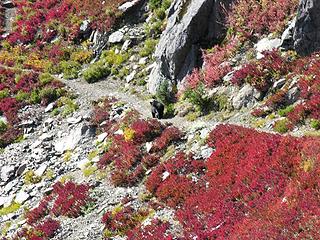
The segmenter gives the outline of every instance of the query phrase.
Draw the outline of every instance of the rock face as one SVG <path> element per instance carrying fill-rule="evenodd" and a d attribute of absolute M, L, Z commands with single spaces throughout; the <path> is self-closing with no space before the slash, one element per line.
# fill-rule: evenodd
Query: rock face
<path fill-rule="evenodd" d="M 320 50 L 320 14 L 319 16 L 320 8 L 320 0 L 301 0 L 299 6 L 297 20 L 294 31 L 294 45 L 295 49 L 299 54 L 304 56 L 316 51 Z"/>
<path fill-rule="evenodd" d="M 149 91 L 154 94 L 162 83 L 167 80 L 172 84 L 178 84 L 185 76 L 190 71 L 201 62 L 201 54 L 199 50 L 202 43 L 212 44 L 219 41 L 224 34 L 225 29 L 223 27 L 224 17 L 222 3 L 228 7 L 233 0 L 221 1 L 223 0 L 199 0 L 195 1 L 187 0 L 175 0 L 169 10 L 168 21 L 167 27 L 161 37 L 155 53 L 156 65 L 153 70 L 148 81 L 149 87 Z"/>

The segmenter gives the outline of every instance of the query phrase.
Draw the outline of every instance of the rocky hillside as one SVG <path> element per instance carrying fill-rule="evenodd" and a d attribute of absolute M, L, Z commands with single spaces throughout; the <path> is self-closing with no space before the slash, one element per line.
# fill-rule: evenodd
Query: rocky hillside
<path fill-rule="evenodd" d="M 107 1 L 45 0 L 1 1 L 0 16 L 0 176 L 0 240 L 28 240 L 127 239 L 131 240 L 208 239 L 320 239 L 320 234 L 320 137 L 320 29 L 319 4 L 317 0 L 283 0 L 279 1 L 233 0 L 111 0 Z M 164 119 L 151 118 L 150 102 L 154 98 L 165 106 Z"/>

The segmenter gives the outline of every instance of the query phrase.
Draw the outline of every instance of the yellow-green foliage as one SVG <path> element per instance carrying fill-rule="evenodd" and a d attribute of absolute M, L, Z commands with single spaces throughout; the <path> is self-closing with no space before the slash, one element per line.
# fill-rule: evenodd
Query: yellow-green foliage
<path fill-rule="evenodd" d="M 9 214 L 12 213 L 13 213 L 20 209 L 21 205 L 18 203 L 14 202 L 11 204 L 9 205 L 11 206 L 5 207 L 0 208 L 0 216 L 4 216 Z"/>
<path fill-rule="evenodd" d="M 39 80 L 42 85 L 45 85 L 53 81 L 54 79 L 54 77 L 49 73 L 43 73 L 39 75 Z"/>
<path fill-rule="evenodd" d="M 70 175 L 65 175 L 61 177 L 60 177 L 59 181 L 62 183 L 64 183 L 68 181 L 70 181 L 74 179 L 75 178 Z"/>
<path fill-rule="evenodd" d="M 280 133 L 284 133 L 288 132 L 289 128 L 288 125 L 289 123 L 287 119 L 281 119 L 283 120 L 278 120 L 274 125 L 274 129 L 275 131 Z"/>
<path fill-rule="evenodd" d="M 25 173 L 24 178 L 25 185 L 26 184 L 34 184 L 40 182 L 42 180 L 41 177 L 40 177 L 36 175 L 35 174 L 33 170 L 29 170 Z"/>
<path fill-rule="evenodd" d="M 7 125 L 4 121 L 0 120 L 0 133 L 2 133 L 6 131 L 7 127 Z"/>
<path fill-rule="evenodd" d="M 63 158 L 65 162 L 67 162 L 71 160 L 72 155 L 72 151 L 68 150 L 69 151 L 66 151 Z"/>
<path fill-rule="evenodd" d="M 198 112 L 189 112 L 186 116 L 187 121 L 191 121 L 192 122 L 196 120 L 201 114 L 201 113 L 197 111 Z"/>
<path fill-rule="evenodd" d="M 311 122 L 311 127 L 315 129 L 315 130 L 319 130 L 320 128 L 320 121 L 315 119 L 312 119 Z"/>
<path fill-rule="evenodd" d="M 62 61 L 61 63 L 60 61 L 60 66 L 61 70 L 63 73 L 63 77 L 66 79 L 74 79 L 78 77 L 79 72 L 81 68 L 81 64 L 75 61 Z"/>
<path fill-rule="evenodd" d="M 88 82 L 91 83 L 95 82 L 103 78 L 108 76 L 110 73 L 110 69 L 101 62 L 97 62 L 89 66 L 89 68 L 84 71 L 83 74 L 84 79 Z"/>
<path fill-rule="evenodd" d="M 72 59 L 70 60 L 77 62 L 81 64 L 88 63 L 92 60 L 93 54 L 94 53 L 90 50 L 79 50 L 81 51 L 77 51 L 72 53 L 70 58 Z"/>
<path fill-rule="evenodd" d="M 96 150 L 91 151 L 88 155 L 88 158 L 90 161 L 94 159 L 94 158 L 98 156 L 99 152 Z"/>
<path fill-rule="evenodd" d="M 77 110 L 78 108 L 78 106 L 74 100 L 68 97 L 61 97 L 58 102 L 58 107 L 62 107 L 63 106 L 61 113 L 62 116 L 65 117 L 71 114 Z"/>
<path fill-rule="evenodd" d="M 125 128 L 124 131 L 124 137 L 126 141 L 130 141 L 134 138 L 135 132 L 133 129 L 129 128 Z"/>
<path fill-rule="evenodd" d="M 101 57 L 102 61 L 108 65 L 110 67 L 114 66 L 118 67 L 119 66 L 126 61 L 129 57 L 130 56 L 126 53 L 120 53 L 116 54 L 115 49 L 110 49 L 112 50 L 105 51 L 103 52 Z"/>
<path fill-rule="evenodd" d="M 88 177 L 94 174 L 97 170 L 98 169 L 97 166 L 95 166 L 90 163 L 90 164 L 87 165 L 82 171 L 84 176 L 87 177 Z"/>
<path fill-rule="evenodd" d="M 261 128 L 265 126 L 266 122 L 266 119 L 259 119 L 253 122 L 253 127 L 257 128 Z"/>
<path fill-rule="evenodd" d="M 1 99 L 5 98 L 9 96 L 9 90 L 7 89 L 3 89 L 5 90 L 0 91 L 0 99 Z"/>
<path fill-rule="evenodd" d="M 20 92 L 19 90 L 15 97 L 17 101 L 25 101 L 29 99 L 30 95 L 30 94 L 20 90 Z"/>
<path fill-rule="evenodd" d="M 2 236 L 5 236 L 10 228 L 12 224 L 12 222 L 6 222 L 2 230 L 1 231 Z"/>
<path fill-rule="evenodd" d="M 55 174 L 53 170 L 52 169 L 48 169 L 45 174 L 45 178 L 48 180 L 52 180 L 55 176 Z"/>
<path fill-rule="evenodd" d="M 141 49 L 140 53 L 139 53 L 141 57 L 145 57 L 151 55 L 153 53 L 158 42 L 158 40 L 152 39 L 150 38 L 145 41 L 143 49 Z"/>
<path fill-rule="evenodd" d="M 165 155 L 162 157 L 162 161 L 165 161 L 171 158 L 175 155 L 175 147 L 174 145 L 170 145 L 167 149 Z"/>
<path fill-rule="evenodd" d="M 312 159 L 307 159 L 303 161 L 301 165 L 302 169 L 306 172 L 308 172 L 312 170 L 314 166 L 314 160 Z"/>
<path fill-rule="evenodd" d="M 117 205 L 113 208 L 112 213 L 112 215 L 116 215 L 118 213 L 123 209 L 123 205 L 121 203 Z"/>

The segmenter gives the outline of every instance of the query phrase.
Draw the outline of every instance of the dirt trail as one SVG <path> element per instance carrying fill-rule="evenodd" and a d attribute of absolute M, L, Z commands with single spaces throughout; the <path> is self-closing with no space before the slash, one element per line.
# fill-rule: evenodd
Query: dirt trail
<path fill-rule="evenodd" d="M 94 83 L 89 84 L 82 79 L 71 80 L 59 79 L 61 81 L 74 91 L 79 94 L 79 98 L 83 101 L 89 103 L 92 101 L 97 100 L 101 98 L 109 96 L 113 96 L 119 100 L 128 103 L 130 107 L 136 110 L 145 118 L 150 118 L 151 116 L 150 105 L 149 100 L 144 100 L 137 96 L 129 93 L 125 93 L 120 91 L 124 83 L 120 81 L 116 81 L 108 79 Z M 201 119 L 194 122 L 187 122 L 184 118 L 178 116 L 168 119 L 164 119 L 160 121 L 170 123 L 181 129 L 185 129 L 203 122 Z M 213 121 L 206 122 L 206 126 L 212 126 L 217 123 Z"/>

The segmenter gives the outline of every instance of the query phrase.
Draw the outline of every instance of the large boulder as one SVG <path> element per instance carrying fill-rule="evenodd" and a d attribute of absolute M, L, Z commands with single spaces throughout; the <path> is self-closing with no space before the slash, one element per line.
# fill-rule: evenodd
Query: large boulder
<path fill-rule="evenodd" d="M 149 90 L 154 95 L 162 82 L 169 81 L 170 85 L 174 85 L 180 82 L 193 68 L 201 63 L 201 54 L 200 49 L 204 42 L 207 46 L 220 41 L 225 33 L 224 23 L 225 19 L 224 8 L 229 5 L 234 0 L 199 0 L 195 1 L 189 0 L 175 0 L 172 4 L 169 10 L 168 21 L 167 26 L 161 37 L 155 53 L 156 64 L 149 78 L 148 84 Z"/>
<path fill-rule="evenodd" d="M 301 0 L 298 11 L 297 19 L 294 31 L 294 48 L 299 54 L 304 56 L 320 50 L 320 0 Z"/>

